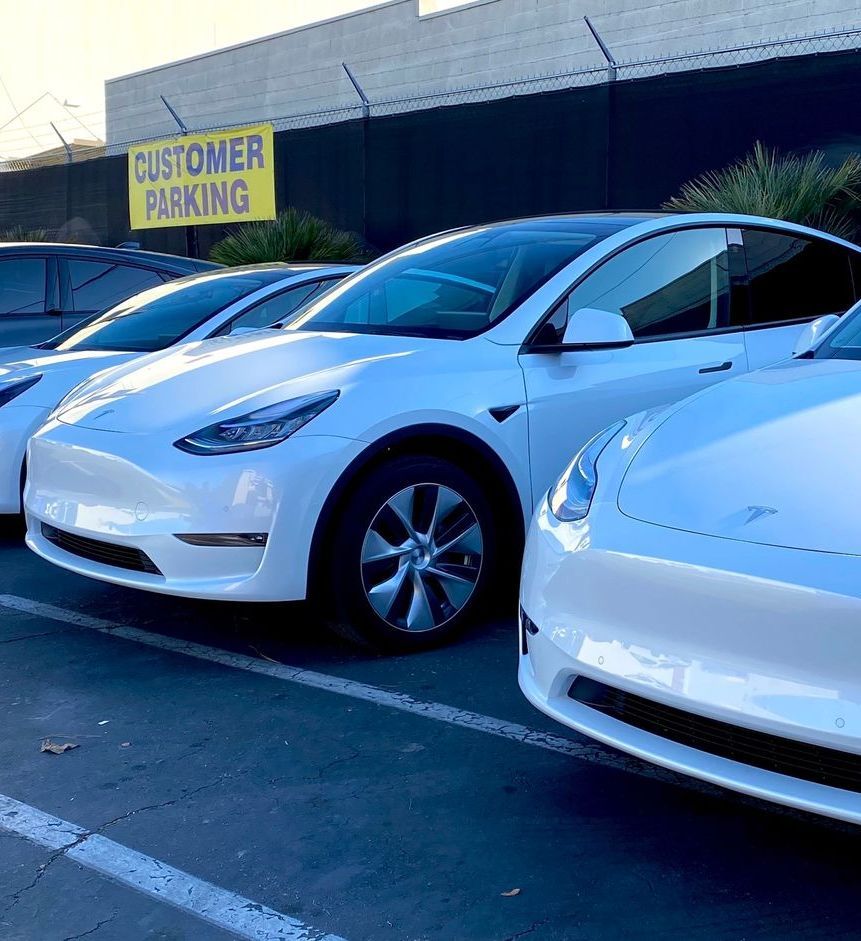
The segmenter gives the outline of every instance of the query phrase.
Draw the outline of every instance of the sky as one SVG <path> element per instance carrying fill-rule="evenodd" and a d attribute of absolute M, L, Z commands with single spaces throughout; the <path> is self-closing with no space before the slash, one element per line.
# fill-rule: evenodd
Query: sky
<path fill-rule="evenodd" d="M 374 5 L 372 0 L 225 0 L 148 0 L 144 3 L 115 0 L 0 0 L 0 104 L 0 160 L 24 155 L 57 146 L 60 142 L 49 124 L 53 121 L 66 139 L 100 139 L 104 133 L 104 80 L 170 61 Z"/>

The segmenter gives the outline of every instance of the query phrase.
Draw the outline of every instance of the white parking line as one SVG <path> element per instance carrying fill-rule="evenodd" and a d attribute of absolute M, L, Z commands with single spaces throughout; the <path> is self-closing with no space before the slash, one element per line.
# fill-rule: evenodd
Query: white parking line
<path fill-rule="evenodd" d="M 297 920 L 207 882 L 100 835 L 89 831 L 6 796 L 0 794 L 0 828 L 47 848 L 113 880 L 243 938 L 261 941 L 344 941 L 338 937 L 310 927 Z"/>
<path fill-rule="evenodd" d="M 0 606 L 28 614 L 98 631 L 148 646 L 297 684 L 351 697 L 460 727 L 559 753 L 581 760 L 672 783 L 688 783 L 672 772 L 655 766 L 649 766 L 621 753 L 612 752 L 587 741 L 576 741 L 489 716 L 439 703 L 415 700 L 408 695 L 346 679 L 226 651 L 213 647 L 158 634 L 14 595 L 0 594 Z"/>

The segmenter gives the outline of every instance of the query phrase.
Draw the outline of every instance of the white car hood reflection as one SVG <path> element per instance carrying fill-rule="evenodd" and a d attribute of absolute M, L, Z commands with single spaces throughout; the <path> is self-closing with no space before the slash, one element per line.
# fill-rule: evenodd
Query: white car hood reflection
<path fill-rule="evenodd" d="M 241 416 L 249 411 L 313 392 L 337 389 L 368 379 L 369 375 L 394 359 L 415 355 L 439 345 L 441 341 L 394 336 L 266 330 L 236 338 L 225 337 L 189 344 L 146 356 L 84 387 L 61 411 L 58 419 L 65 424 L 114 432 L 144 434 L 175 428 L 189 432 L 213 422 Z"/>
<path fill-rule="evenodd" d="M 636 453 L 621 485 L 618 508 L 630 517 L 670 528 L 761 544 L 861 556 L 861 537 L 844 501 L 851 496 L 861 457 L 861 361 L 838 360 L 792 361 L 718 385 L 673 412 Z"/>

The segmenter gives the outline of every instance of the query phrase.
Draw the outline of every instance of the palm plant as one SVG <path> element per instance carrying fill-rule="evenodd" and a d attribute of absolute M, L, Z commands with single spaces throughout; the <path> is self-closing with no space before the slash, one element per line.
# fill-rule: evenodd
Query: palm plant
<path fill-rule="evenodd" d="M 48 229 L 29 229 L 19 224 L 4 230 L 0 231 L 0 242 L 43 242 L 48 241 Z"/>
<path fill-rule="evenodd" d="M 356 234 L 338 229 L 323 220 L 303 211 L 290 207 L 271 220 L 245 224 L 231 230 L 225 238 L 214 245 L 210 252 L 211 260 L 230 266 L 280 261 L 357 261 L 362 254 L 361 240 Z"/>
<path fill-rule="evenodd" d="M 679 195 L 666 202 L 663 207 L 672 211 L 742 213 L 769 217 L 811 226 L 846 238 L 854 236 L 857 226 L 853 213 L 861 204 L 861 158 L 853 153 L 837 166 L 828 166 L 823 153 L 815 152 L 803 155 L 781 155 L 757 142 L 752 152 L 737 162 L 721 170 L 707 172 L 682 186 Z"/>

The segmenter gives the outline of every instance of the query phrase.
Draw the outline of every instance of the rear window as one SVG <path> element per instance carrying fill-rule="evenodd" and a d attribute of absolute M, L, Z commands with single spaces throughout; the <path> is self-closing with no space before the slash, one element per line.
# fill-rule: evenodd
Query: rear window
<path fill-rule="evenodd" d="M 114 306 L 124 300 L 144 290 L 161 284 L 169 278 L 162 278 L 156 271 L 138 267 L 79 259 L 69 259 L 68 265 L 75 311 L 85 313 L 101 311 Z"/>
<path fill-rule="evenodd" d="M 0 260 L 0 315 L 16 315 L 45 313 L 46 279 L 46 260 L 42 258 L 14 258 Z"/>
<path fill-rule="evenodd" d="M 753 324 L 771 324 L 794 320 L 813 319 L 826 314 L 843 314 L 854 302 L 855 298 L 849 249 L 831 242 L 763 230 L 745 230 L 743 236 L 750 286 Z"/>
<path fill-rule="evenodd" d="M 49 349 L 68 350 L 151 352 L 165 348 L 177 342 L 192 330 L 237 301 L 252 294 L 272 281 L 272 272 L 234 274 L 226 273 L 198 275 L 164 284 L 144 292 L 72 328 L 42 346 Z M 284 272 L 277 275 L 284 280 Z"/>

